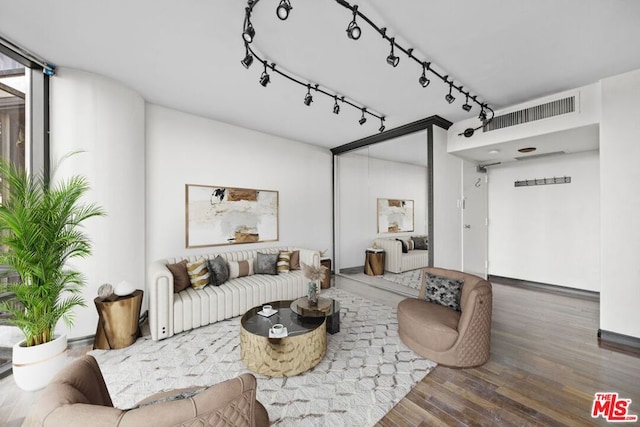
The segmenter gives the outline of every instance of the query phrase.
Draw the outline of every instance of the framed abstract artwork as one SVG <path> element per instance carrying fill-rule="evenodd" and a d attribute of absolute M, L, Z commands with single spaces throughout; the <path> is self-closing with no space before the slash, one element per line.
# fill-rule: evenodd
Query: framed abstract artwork
<path fill-rule="evenodd" d="M 410 232 L 414 231 L 414 200 L 377 198 L 377 215 L 378 233 L 389 233 Z"/>
<path fill-rule="evenodd" d="M 186 184 L 185 188 L 186 198 L 186 247 L 191 248 L 248 243 L 278 241 L 279 234 L 278 191 Z"/>

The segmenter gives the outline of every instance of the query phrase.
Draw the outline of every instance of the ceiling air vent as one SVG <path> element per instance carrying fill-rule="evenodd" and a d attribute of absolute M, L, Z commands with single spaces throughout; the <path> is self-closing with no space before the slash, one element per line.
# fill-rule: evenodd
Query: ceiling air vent
<path fill-rule="evenodd" d="M 565 98 L 561 99 L 536 106 L 494 117 L 492 121 L 483 127 L 483 132 L 487 132 L 530 122 L 573 112 L 575 111 L 575 96 Z"/>

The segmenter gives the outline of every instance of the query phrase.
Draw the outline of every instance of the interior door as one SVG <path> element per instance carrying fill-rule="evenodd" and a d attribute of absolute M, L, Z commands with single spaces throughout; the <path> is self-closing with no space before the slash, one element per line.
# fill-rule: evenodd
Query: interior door
<path fill-rule="evenodd" d="M 488 271 L 488 231 L 487 214 L 488 210 L 487 173 L 479 172 L 476 165 L 467 161 L 463 161 L 463 174 L 462 233 L 463 271 L 486 278 Z"/>

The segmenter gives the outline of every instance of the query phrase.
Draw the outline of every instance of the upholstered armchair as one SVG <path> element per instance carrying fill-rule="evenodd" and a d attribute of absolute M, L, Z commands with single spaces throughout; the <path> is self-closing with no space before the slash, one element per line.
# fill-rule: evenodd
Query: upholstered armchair
<path fill-rule="evenodd" d="M 492 286 L 489 282 L 477 276 L 457 271 L 438 268 L 423 268 L 422 287 L 418 298 L 408 298 L 399 303 L 397 309 L 399 336 L 406 345 L 419 354 L 442 365 L 453 367 L 472 367 L 484 364 L 489 359 L 492 311 Z M 426 273 L 455 280 L 463 280 L 459 303 L 460 311 L 426 300 Z"/>
<path fill-rule="evenodd" d="M 62 426 L 66 427 L 103 426 L 180 426 L 202 425 L 225 427 L 238 427 L 269 426 L 267 410 L 256 399 L 256 380 L 252 374 L 244 374 L 200 391 L 198 387 L 178 390 L 156 394 L 142 401 L 134 409 L 124 410 L 114 408 L 104 380 L 96 360 L 92 356 L 88 355 L 75 361 L 60 372 L 44 390 L 23 425 L 28 426 Z M 179 394 L 184 398 L 173 400 L 169 397 Z M 200 392 L 191 396 L 196 390 Z"/>

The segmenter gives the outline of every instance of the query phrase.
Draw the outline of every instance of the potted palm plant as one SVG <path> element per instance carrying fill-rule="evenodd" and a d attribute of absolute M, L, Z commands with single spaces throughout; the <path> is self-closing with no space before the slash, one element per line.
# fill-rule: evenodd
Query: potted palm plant
<path fill-rule="evenodd" d="M 81 200 L 90 187 L 82 175 L 55 182 L 41 174 L 29 174 L 4 159 L 0 159 L 0 173 L 2 196 L 0 207 L 0 264 L 17 278 L 6 286 L 8 291 L 14 294 L 13 300 L 0 302 L 0 310 L 9 314 L 9 322 L 19 328 L 24 336 L 24 340 L 13 347 L 13 374 L 17 385 L 24 390 L 35 390 L 45 386 L 63 363 L 66 346 L 66 336 L 54 336 L 55 329 L 60 319 L 72 327 L 74 318 L 73 308 L 86 305 L 81 293 L 84 282 L 83 274 L 67 265 L 69 258 L 86 257 L 91 254 L 91 242 L 81 228 L 82 223 L 92 217 L 105 215 L 101 208 L 93 204 L 84 204 Z"/>

